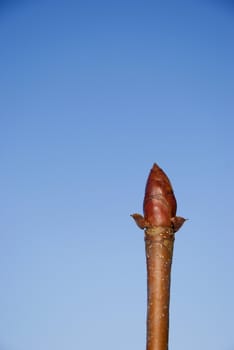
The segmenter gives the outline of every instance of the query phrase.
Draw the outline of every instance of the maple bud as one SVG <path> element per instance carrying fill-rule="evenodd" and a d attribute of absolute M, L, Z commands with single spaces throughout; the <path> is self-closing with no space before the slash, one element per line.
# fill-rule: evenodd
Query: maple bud
<path fill-rule="evenodd" d="M 171 183 L 167 176 L 161 168 L 156 164 L 154 164 L 151 170 L 146 184 L 144 201 L 143 205 L 144 213 L 144 217 L 139 214 L 133 214 L 132 216 L 140 228 L 161 227 L 171 227 L 175 233 L 183 224 L 185 219 L 180 217 L 176 217 L 177 204 L 176 200 Z"/>

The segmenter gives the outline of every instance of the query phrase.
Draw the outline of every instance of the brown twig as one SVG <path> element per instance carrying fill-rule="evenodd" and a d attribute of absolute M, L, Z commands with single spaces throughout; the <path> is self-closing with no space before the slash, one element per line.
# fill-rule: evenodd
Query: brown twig
<path fill-rule="evenodd" d="M 169 320 L 170 288 L 171 267 L 173 254 L 174 234 L 183 224 L 186 219 L 176 216 L 177 203 L 171 184 L 168 178 L 161 168 L 155 163 L 149 175 L 146 185 L 144 203 L 144 217 L 138 213 L 132 215 L 136 223 L 141 229 L 145 229 L 145 242 L 147 269 L 147 341 L 146 350 L 168 350 Z"/>

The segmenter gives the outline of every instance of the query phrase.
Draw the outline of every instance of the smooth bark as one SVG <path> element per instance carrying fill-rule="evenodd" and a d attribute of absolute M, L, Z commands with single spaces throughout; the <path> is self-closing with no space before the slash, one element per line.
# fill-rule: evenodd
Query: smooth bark
<path fill-rule="evenodd" d="M 147 343 L 146 350 L 168 350 L 169 321 L 170 288 L 171 271 L 174 239 L 174 234 L 171 228 L 167 229 L 162 228 L 146 230 L 145 237 L 146 262 L 147 264 Z"/>

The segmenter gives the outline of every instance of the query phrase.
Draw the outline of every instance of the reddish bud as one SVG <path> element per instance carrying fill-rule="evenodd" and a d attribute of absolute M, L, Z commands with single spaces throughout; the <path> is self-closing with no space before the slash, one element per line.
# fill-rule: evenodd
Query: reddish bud
<path fill-rule="evenodd" d="M 136 223 L 141 229 L 153 227 L 172 227 L 174 232 L 178 231 L 183 224 L 185 219 L 181 217 L 176 217 L 177 204 L 175 196 L 173 190 L 172 186 L 167 176 L 161 168 L 156 164 L 154 164 L 151 170 L 146 184 L 144 201 L 143 205 L 144 213 L 144 217 L 139 214 L 133 214 L 132 216 Z"/>
<path fill-rule="evenodd" d="M 167 176 L 159 166 L 155 164 L 152 168 L 148 178 L 145 191 L 144 206 L 144 215 L 146 220 L 153 226 L 162 226 L 171 227 L 171 218 L 175 216 L 176 212 L 177 205 L 176 201 L 171 184 Z"/>

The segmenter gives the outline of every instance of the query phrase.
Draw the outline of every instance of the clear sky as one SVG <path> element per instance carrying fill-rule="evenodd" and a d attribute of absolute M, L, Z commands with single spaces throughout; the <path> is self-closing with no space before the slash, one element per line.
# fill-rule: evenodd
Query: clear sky
<path fill-rule="evenodd" d="M 205 0 L 141 1 L 137 0 L 15 1 L 0 1 L 0 125 L 1 179 L 0 263 L 0 350 L 141 350 L 145 348 L 146 279 L 143 232 L 138 229 L 130 217 L 130 213 L 141 212 L 145 183 L 152 164 L 156 162 L 165 170 L 172 182 L 178 202 L 178 214 L 190 219 L 176 235 L 171 288 L 170 350 L 234 350 L 234 276 L 233 188 L 234 168 L 234 6 L 232 1 Z"/>

